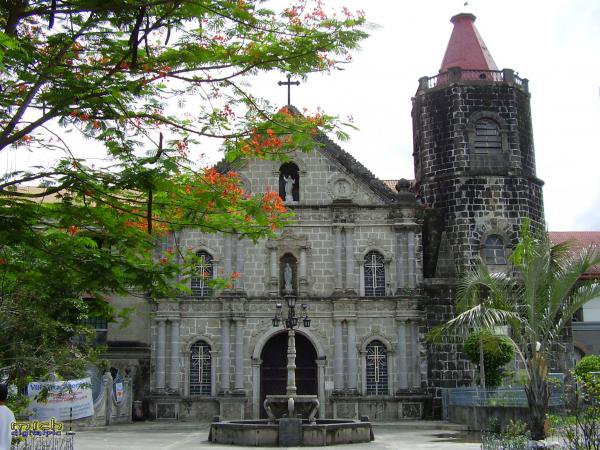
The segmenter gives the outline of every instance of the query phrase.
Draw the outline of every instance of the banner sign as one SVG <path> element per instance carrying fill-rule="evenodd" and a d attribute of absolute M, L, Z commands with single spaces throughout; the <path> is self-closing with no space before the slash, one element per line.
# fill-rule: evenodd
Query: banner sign
<path fill-rule="evenodd" d="M 72 420 L 93 416 L 94 412 L 92 396 L 91 381 L 90 377 L 82 379 L 56 382 L 32 382 L 28 384 L 28 396 L 30 399 L 29 409 L 31 414 L 31 419 L 40 420 L 49 420 L 53 418 L 58 421 L 68 421 L 70 417 Z M 36 396 L 40 394 L 43 390 L 47 390 L 47 402 L 36 401 Z"/>
<path fill-rule="evenodd" d="M 115 385 L 115 393 L 116 401 L 118 402 L 122 402 L 124 399 L 124 392 L 123 383 L 121 382 L 116 382 Z"/>

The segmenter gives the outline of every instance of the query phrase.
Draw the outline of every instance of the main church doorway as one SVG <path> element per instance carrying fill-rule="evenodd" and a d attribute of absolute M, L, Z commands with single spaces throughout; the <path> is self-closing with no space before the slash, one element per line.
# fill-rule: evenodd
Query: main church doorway
<path fill-rule="evenodd" d="M 286 394 L 287 380 L 287 344 L 288 336 L 287 331 L 276 334 L 270 338 L 264 346 L 261 355 L 262 364 L 261 369 L 260 404 L 260 410 L 261 418 L 266 418 L 266 412 L 263 406 L 266 395 Z M 318 386 L 316 361 L 317 355 L 316 351 L 309 339 L 297 332 L 295 336 L 296 348 L 296 377 L 297 395 L 317 395 Z"/>

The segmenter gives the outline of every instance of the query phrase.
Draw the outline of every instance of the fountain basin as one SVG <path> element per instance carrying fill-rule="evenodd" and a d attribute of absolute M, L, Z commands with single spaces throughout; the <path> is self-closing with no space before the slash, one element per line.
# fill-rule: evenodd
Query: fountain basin
<path fill-rule="evenodd" d="M 235 420 L 233 421 L 220 421 L 211 423 L 209 434 L 209 441 L 224 444 L 263 447 L 271 447 L 278 446 L 280 441 L 279 431 L 280 431 L 279 421 L 271 422 L 267 420 Z M 371 423 L 367 421 L 336 419 L 318 419 L 313 425 L 306 420 L 302 420 L 302 446 L 326 446 L 330 445 L 371 442 L 374 438 Z"/>

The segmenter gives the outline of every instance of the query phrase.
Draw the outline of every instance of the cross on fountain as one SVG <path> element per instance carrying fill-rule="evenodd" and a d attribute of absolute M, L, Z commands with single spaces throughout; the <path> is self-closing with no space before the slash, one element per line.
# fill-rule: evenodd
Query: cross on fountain
<path fill-rule="evenodd" d="M 287 95 L 288 93 L 287 101 L 287 105 L 290 106 L 291 104 L 291 85 L 294 85 L 299 86 L 301 82 L 297 81 L 291 81 L 291 75 L 287 74 L 287 81 L 279 81 L 278 84 L 280 86 L 286 85 L 287 87 Z"/>

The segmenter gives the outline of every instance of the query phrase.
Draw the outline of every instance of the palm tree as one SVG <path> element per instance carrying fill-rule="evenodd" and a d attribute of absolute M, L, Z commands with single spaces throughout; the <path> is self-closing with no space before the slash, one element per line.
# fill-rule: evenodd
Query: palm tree
<path fill-rule="evenodd" d="M 582 280 L 582 275 L 594 265 L 600 264 L 600 253 L 597 248 L 591 247 L 578 251 L 570 251 L 571 243 L 564 243 L 552 246 L 545 232 L 530 231 L 530 222 L 526 220 L 521 228 L 521 239 L 511 256 L 512 274 L 491 272 L 482 261 L 468 270 L 460 279 L 457 288 L 457 317 L 434 329 L 428 336 L 433 343 L 454 335 L 465 335 L 474 329 L 491 328 L 508 325 L 511 339 L 517 354 L 523 361 L 527 375 L 526 394 L 528 402 L 531 437 L 535 440 L 545 439 L 544 424 L 548 407 L 550 392 L 547 380 L 548 363 L 574 313 L 589 301 L 600 296 L 600 283 L 594 280 Z"/>

